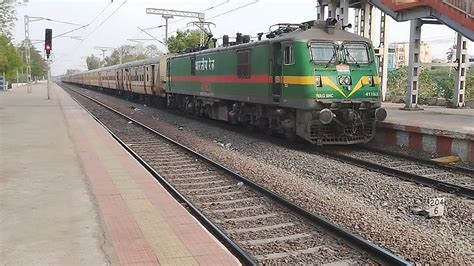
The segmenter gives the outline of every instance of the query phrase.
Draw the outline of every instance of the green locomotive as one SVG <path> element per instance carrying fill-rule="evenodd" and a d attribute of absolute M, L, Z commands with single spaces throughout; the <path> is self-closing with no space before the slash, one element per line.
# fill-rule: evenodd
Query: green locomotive
<path fill-rule="evenodd" d="M 63 81 L 108 90 L 118 94 L 151 98 L 157 102 L 164 103 L 170 108 L 180 109 L 187 112 L 263 130 L 269 134 L 278 133 L 292 139 L 298 136 L 314 144 L 348 144 L 368 142 L 375 136 L 375 122 L 385 120 L 386 112 L 381 106 L 381 96 L 375 56 L 372 45 L 369 40 L 346 31 L 334 20 L 305 22 L 301 24 L 276 24 L 263 41 L 260 33 L 258 41 L 251 42 L 250 37 L 238 34 L 235 42 L 230 43 L 227 35 L 223 39 L 223 46 L 175 55 L 170 54 L 155 58 L 108 67 L 62 77 Z"/>
<path fill-rule="evenodd" d="M 374 52 L 370 40 L 343 30 L 339 24 L 329 20 L 308 22 L 301 24 L 279 24 L 267 35 L 268 39 L 250 42 L 250 38 L 238 34 L 235 43 L 229 43 L 225 35 L 222 47 L 177 55 L 168 60 L 167 85 L 168 105 L 173 108 L 179 108 L 189 112 L 206 115 L 212 118 L 259 128 L 269 133 L 282 133 L 292 140 L 296 135 L 314 144 L 347 144 L 368 142 L 375 135 L 375 123 L 385 119 L 387 113 L 381 106 L 380 85 Z"/>

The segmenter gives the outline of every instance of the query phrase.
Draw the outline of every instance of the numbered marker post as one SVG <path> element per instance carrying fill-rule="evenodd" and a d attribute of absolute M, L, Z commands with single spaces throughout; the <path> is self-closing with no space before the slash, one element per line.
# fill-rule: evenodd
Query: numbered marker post
<path fill-rule="evenodd" d="M 431 217 L 440 217 L 444 215 L 445 209 L 445 199 L 443 198 L 432 198 L 434 199 L 429 199 L 428 204 L 428 216 Z"/>

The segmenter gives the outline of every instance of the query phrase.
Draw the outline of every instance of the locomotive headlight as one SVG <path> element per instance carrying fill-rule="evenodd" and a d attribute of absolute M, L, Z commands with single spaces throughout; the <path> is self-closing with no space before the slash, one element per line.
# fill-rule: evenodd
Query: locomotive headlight
<path fill-rule="evenodd" d="M 318 87 L 322 87 L 321 75 L 320 77 L 320 75 L 316 75 L 315 78 L 315 85 Z"/>
<path fill-rule="evenodd" d="M 347 75 L 341 75 L 343 76 L 339 76 L 339 83 L 342 85 L 351 85 L 351 77 Z"/>
<path fill-rule="evenodd" d="M 342 85 L 344 85 L 344 76 L 339 76 L 339 83 Z"/>
<path fill-rule="evenodd" d="M 346 76 L 345 78 L 344 76 L 344 81 L 345 85 L 350 85 L 351 84 L 351 80 L 350 76 Z"/>
<path fill-rule="evenodd" d="M 372 83 L 373 85 L 373 80 L 372 76 L 369 76 L 367 77 L 368 85 L 373 86 Z"/>
<path fill-rule="evenodd" d="M 375 79 L 374 81 L 375 77 L 373 76 L 368 76 L 367 78 L 368 82 L 368 86 L 369 85 L 372 87 L 376 86 L 375 85 Z"/>

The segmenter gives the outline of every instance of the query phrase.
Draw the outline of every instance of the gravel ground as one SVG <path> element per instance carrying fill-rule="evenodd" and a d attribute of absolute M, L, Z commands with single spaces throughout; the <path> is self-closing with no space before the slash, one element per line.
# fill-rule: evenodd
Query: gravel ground
<path fill-rule="evenodd" d="M 246 134 L 243 129 L 225 126 L 220 123 L 193 119 L 170 112 L 152 108 L 104 95 L 99 95 L 100 99 L 128 114 L 165 134 L 226 165 L 272 190 L 292 200 L 297 204 L 324 216 L 342 225 L 381 246 L 389 249 L 412 262 L 474 265 L 473 236 L 474 229 L 473 216 L 474 206 L 472 201 L 402 181 L 396 178 L 372 172 L 323 157 L 306 153 L 283 144 L 283 141 L 271 139 L 260 134 Z M 424 207 L 428 198 L 445 196 L 447 212 L 445 217 L 438 219 L 429 219 L 411 214 L 410 210 L 415 207 Z"/>
<path fill-rule="evenodd" d="M 288 209 L 277 204 L 265 196 L 259 199 L 259 194 L 244 186 L 238 185 L 237 181 L 219 170 L 175 146 L 171 146 L 157 136 L 135 125 L 126 119 L 118 116 L 79 96 L 78 100 L 109 128 L 116 134 L 165 178 L 179 191 L 204 212 L 207 217 L 222 224 L 227 225 L 226 220 L 247 218 L 253 220 L 254 224 L 246 224 L 236 223 L 240 226 L 235 229 L 235 224 L 231 224 L 233 229 L 229 232 L 230 236 L 261 263 L 266 264 L 275 264 L 283 261 L 292 264 L 303 264 L 314 263 L 323 264 L 350 261 L 356 264 L 365 264 L 373 262 L 366 255 L 327 233 L 319 227 L 307 223 L 305 218 L 288 214 Z M 291 224 L 272 223 L 271 227 L 262 228 L 260 224 L 266 219 L 255 219 L 255 216 L 263 216 L 271 215 L 291 220 Z M 253 194 L 252 201 L 238 196 L 239 202 L 221 201 L 229 192 L 243 194 Z M 210 195 L 221 197 L 220 204 L 203 204 L 200 197 Z M 203 182 L 192 173 L 214 174 L 214 182 Z M 168 166 L 161 163 L 165 160 L 170 162 L 170 158 L 176 161 L 180 161 L 184 164 L 189 165 L 189 161 L 195 161 L 194 165 L 188 166 Z M 175 184 L 173 180 L 182 180 L 187 179 L 187 184 Z M 227 226 L 220 227 L 227 231 Z M 284 231 L 280 228 L 284 226 Z"/>
<path fill-rule="evenodd" d="M 391 168 L 395 168 L 402 166 L 401 171 L 408 172 L 415 174 L 422 175 L 439 174 L 434 176 L 426 176 L 429 178 L 450 183 L 450 184 L 457 185 L 469 188 L 474 188 L 474 178 L 464 173 L 458 173 L 449 171 L 444 169 L 410 160 L 410 159 L 399 158 L 392 156 L 386 156 L 377 152 L 361 150 L 352 150 L 344 147 L 336 150 L 336 152 L 344 155 L 363 160 L 385 165 Z"/>

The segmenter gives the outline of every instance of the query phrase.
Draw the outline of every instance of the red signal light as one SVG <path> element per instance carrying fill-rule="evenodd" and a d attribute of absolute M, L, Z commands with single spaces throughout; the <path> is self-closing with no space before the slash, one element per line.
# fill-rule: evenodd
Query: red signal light
<path fill-rule="evenodd" d="M 52 29 L 45 29 L 45 49 L 47 57 L 48 59 L 49 57 L 51 52 L 52 46 Z"/>

